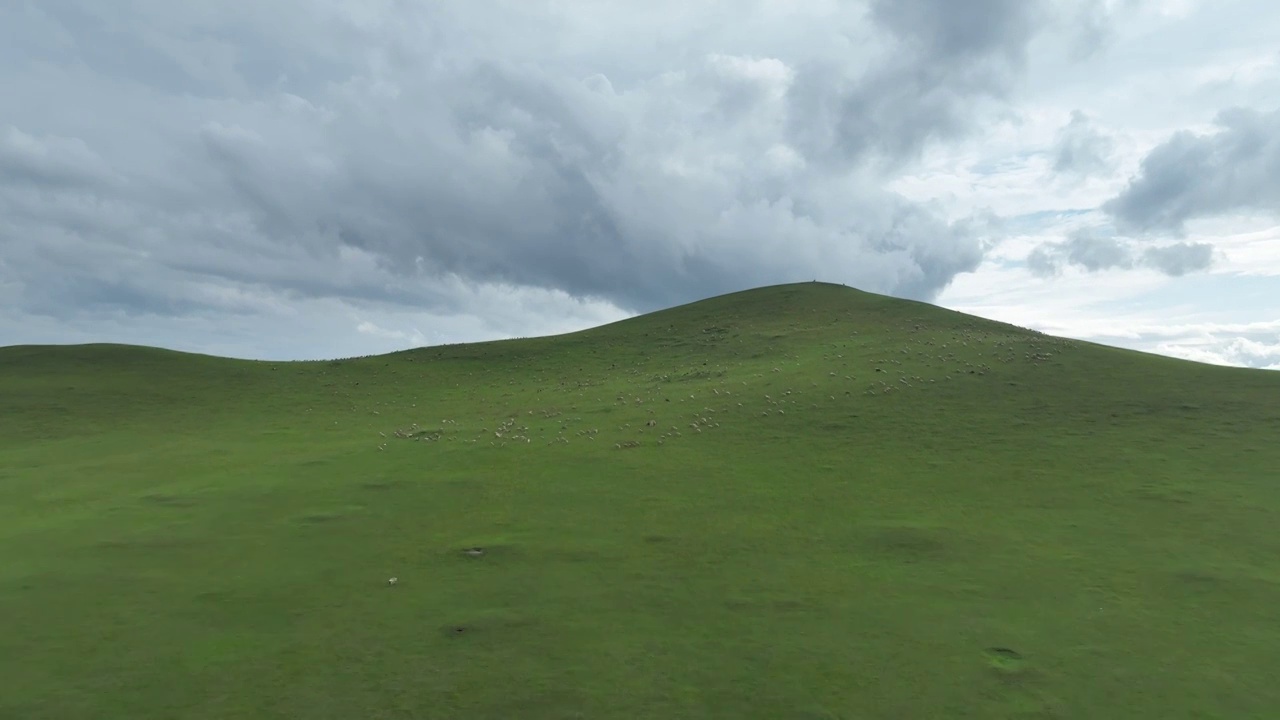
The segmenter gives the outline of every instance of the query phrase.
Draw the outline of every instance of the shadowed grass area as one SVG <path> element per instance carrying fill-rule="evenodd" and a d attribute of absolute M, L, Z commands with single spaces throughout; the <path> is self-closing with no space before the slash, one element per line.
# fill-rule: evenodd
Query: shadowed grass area
<path fill-rule="evenodd" d="M 1280 594 L 1280 374 L 1202 365 L 1048 336 L 931 307 L 812 282 L 732 294 L 566 336 L 440 347 L 334 362 L 245 362 L 125 346 L 0 348 L 0 678 L 0 718 L 83 718 L 1121 718 L 1276 717 Z"/>

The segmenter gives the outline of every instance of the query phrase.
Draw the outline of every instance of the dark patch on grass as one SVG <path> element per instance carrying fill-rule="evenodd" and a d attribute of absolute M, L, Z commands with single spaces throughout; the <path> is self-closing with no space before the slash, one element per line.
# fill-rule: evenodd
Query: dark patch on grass
<path fill-rule="evenodd" d="M 440 630 L 441 634 L 450 638 L 474 637 L 479 634 L 487 635 L 492 632 L 511 631 L 533 626 L 536 621 L 525 617 L 513 617 L 500 614 L 483 613 L 478 617 L 473 617 L 464 621 L 456 621 L 442 626 Z"/>
<path fill-rule="evenodd" d="M 103 540 L 94 543 L 94 547 L 111 550 L 168 550 L 189 548 L 199 545 L 198 541 L 192 539 L 161 536 L 146 536 L 133 538 L 115 538 Z"/>
<path fill-rule="evenodd" d="M 456 547 L 449 552 L 460 560 L 470 562 L 480 560 L 495 561 L 507 558 L 519 554 L 519 550 L 515 546 L 504 543 L 470 543 Z"/>
<path fill-rule="evenodd" d="M 189 507 L 197 505 L 198 501 L 188 496 L 177 495 L 161 493 L 152 493 L 141 497 L 145 503 L 169 507 Z"/>
<path fill-rule="evenodd" d="M 1280 602 L 1280 583 L 1270 579 L 1247 574 L 1221 573 L 1210 569 L 1187 568 L 1161 574 L 1156 579 L 1155 589 L 1171 602 L 1188 603 L 1203 611 L 1213 608 L 1222 608 L 1241 605 L 1258 608 L 1273 607 Z"/>
<path fill-rule="evenodd" d="M 652 544 L 660 544 L 669 542 L 673 539 L 667 535 L 654 534 L 644 535 L 644 542 Z"/>
<path fill-rule="evenodd" d="M 990 668 L 1006 679 L 1020 678 L 1027 670 L 1025 658 L 1022 653 L 1008 647 L 996 646 L 984 649 L 985 657 Z"/>
<path fill-rule="evenodd" d="M 1195 570 L 1186 570 L 1173 573 L 1173 579 L 1179 583 L 1200 589 L 1209 589 L 1222 584 L 1225 580 L 1217 575 L 1205 571 Z"/>
<path fill-rule="evenodd" d="M 352 516 L 362 511 L 363 508 L 353 506 L 326 510 L 319 510 L 297 516 L 294 521 L 306 524 L 323 524 L 338 521 Z"/>
<path fill-rule="evenodd" d="M 1197 498 L 1197 492 L 1189 486 L 1152 481 L 1145 483 L 1134 492 L 1135 496 L 1141 499 L 1149 501 L 1183 505 L 1192 503 Z"/>
<path fill-rule="evenodd" d="M 868 546 L 875 552 L 887 555 L 909 563 L 944 560 L 950 553 L 950 547 L 945 534 L 936 529 L 931 528 L 903 525 L 882 527 L 875 529 L 868 538 Z"/>

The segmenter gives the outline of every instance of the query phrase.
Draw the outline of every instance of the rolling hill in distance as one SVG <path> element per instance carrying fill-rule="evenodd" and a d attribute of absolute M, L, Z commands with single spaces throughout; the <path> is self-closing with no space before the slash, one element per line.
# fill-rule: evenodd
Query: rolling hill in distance
<path fill-rule="evenodd" d="M 0 719 L 426 718 L 1275 718 L 1280 709 L 1280 373 L 1211 366 L 1049 336 L 933 307 L 819 282 L 738 292 L 563 336 L 423 348 L 381 356 L 318 362 L 253 362 L 118 345 L 0 347 Z"/>

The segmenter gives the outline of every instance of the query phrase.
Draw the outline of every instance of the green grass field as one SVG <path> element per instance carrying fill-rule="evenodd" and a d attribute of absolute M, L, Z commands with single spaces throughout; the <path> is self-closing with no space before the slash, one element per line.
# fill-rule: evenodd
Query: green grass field
<path fill-rule="evenodd" d="M 728 295 L 565 336 L 430 348 L 335 362 L 247 362 L 120 345 L 0 348 L 0 719 L 305 719 L 961 718 L 1280 718 L 1280 372 L 1214 367 L 1068 340 L 835 285 L 805 282 Z"/>

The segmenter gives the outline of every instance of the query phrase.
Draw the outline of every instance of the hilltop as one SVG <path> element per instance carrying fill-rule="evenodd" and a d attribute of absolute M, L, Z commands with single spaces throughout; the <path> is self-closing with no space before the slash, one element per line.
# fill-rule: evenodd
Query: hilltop
<path fill-rule="evenodd" d="M 1267 717 L 1280 702 L 1272 656 L 1280 637 L 1280 540 L 1272 531 L 1280 504 L 1273 468 L 1280 467 L 1280 373 L 1209 366 L 1054 337 L 933 307 L 817 282 L 730 294 L 567 335 L 417 349 L 376 357 L 320 362 L 253 362 L 113 345 L 0 348 L 0 612 L 16 630 L 0 638 L 0 672 L 17 690 L 0 697 L 0 716 L 47 718 L 965 717 Z"/>

